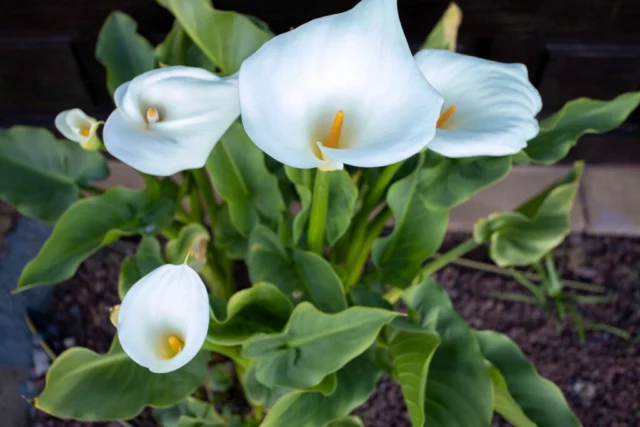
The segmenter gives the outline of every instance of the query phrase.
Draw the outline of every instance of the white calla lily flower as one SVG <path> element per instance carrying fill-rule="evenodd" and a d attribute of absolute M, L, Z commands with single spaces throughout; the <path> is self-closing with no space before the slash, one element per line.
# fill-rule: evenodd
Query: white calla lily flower
<path fill-rule="evenodd" d="M 180 66 L 173 66 L 149 71 L 118 87 L 114 95 L 117 108 L 109 117 L 104 128 L 104 142 L 108 151 L 117 158 L 138 170 L 149 174 L 165 176 L 184 170 L 202 167 L 215 144 L 240 114 L 236 76 L 221 78 L 203 69 Z"/>
<path fill-rule="evenodd" d="M 206 288 L 202 280 L 192 268 L 186 265 L 163 265 L 145 276 L 133 285 L 124 298 L 119 308 L 117 322 L 118 334 L 122 347 L 128 356 L 137 363 L 156 373 L 164 373 L 173 371 L 183 366 L 196 356 L 203 344 L 208 330 L 209 320 L 209 306 Z"/>
<path fill-rule="evenodd" d="M 433 138 L 443 99 L 422 76 L 412 57 L 399 20 L 396 0 L 362 0 L 358 5 L 346 12 L 314 20 L 269 41 L 243 63 L 239 73 L 239 90 L 243 125 L 254 143 L 270 156 L 287 165 L 299 168 L 341 169 L 344 164 L 365 167 L 383 166 L 403 160 L 420 151 Z"/>
<path fill-rule="evenodd" d="M 522 64 L 505 64 L 443 50 L 426 49 L 416 53 L 415 59 L 422 72 L 431 85 L 443 95 L 444 101 L 435 138 L 429 143 L 428 148 L 447 157 L 502 156 L 516 153 L 527 146 L 527 141 L 538 135 L 538 123 L 535 117 L 542 107 L 541 97 L 536 89 L 529 81 L 526 67 Z"/>
<path fill-rule="evenodd" d="M 55 125 L 58 130 L 65 138 L 78 143 L 85 149 L 91 151 L 97 150 L 100 146 L 100 140 L 96 133 L 101 122 L 86 115 L 81 109 L 76 108 L 63 111 L 56 116 L 55 121 Z"/>

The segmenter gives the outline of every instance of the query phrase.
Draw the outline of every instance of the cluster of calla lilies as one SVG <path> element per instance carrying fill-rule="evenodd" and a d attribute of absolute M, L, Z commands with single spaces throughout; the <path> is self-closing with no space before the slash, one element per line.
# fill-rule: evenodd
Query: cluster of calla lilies
<path fill-rule="evenodd" d="M 115 90 L 116 109 L 104 124 L 104 146 L 113 156 L 144 173 L 165 176 L 203 166 L 214 145 L 239 116 L 248 135 L 261 150 L 287 166 L 328 171 L 341 169 L 345 166 L 378 167 L 400 162 L 427 148 L 447 157 L 500 156 L 518 153 L 538 132 L 537 114 L 541 108 L 541 98 L 528 79 L 526 67 L 521 64 L 504 64 L 442 50 L 422 50 L 413 57 L 401 27 L 395 0 L 364 0 L 347 12 L 316 19 L 269 41 L 245 61 L 237 74 L 223 78 L 203 69 L 180 66 L 166 67 L 144 73 Z M 123 349 L 133 360 L 155 372 L 170 372 L 184 365 L 198 353 L 208 332 L 209 310 L 206 287 L 196 272 L 186 265 L 164 265 L 141 279 L 128 291 L 117 314 L 118 333 Z M 100 123 L 76 109 L 60 113 L 55 124 L 63 135 L 88 149 L 99 148 L 96 131 Z"/>

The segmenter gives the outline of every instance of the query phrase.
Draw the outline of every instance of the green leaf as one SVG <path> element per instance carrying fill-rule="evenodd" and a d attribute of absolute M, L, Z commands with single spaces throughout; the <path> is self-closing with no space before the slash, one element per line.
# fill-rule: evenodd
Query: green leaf
<path fill-rule="evenodd" d="M 247 262 L 252 283 L 266 281 L 274 284 L 285 294 L 297 300 L 308 300 L 321 310 L 327 312 L 339 312 L 344 310 L 347 306 L 342 283 L 330 263 L 320 256 L 314 253 L 297 249 L 288 249 L 284 247 L 275 233 L 263 226 L 257 226 L 251 234 Z"/>
<path fill-rule="evenodd" d="M 201 223 L 190 223 L 181 228 L 177 238 L 169 241 L 166 246 L 166 254 L 169 263 L 176 264 L 180 264 L 187 260 L 187 264 L 199 273 L 207 262 L 207 249 L 211 238 L 207 229 Z"/>
<path fill-rule="evenodd" d="M 261 383 L 256 377 L 256 373 L 255 364 L 252 364 L 246 372 L 243 378 L 244 389 L 248 400 L 254 405 L 263 406 L 269 408 L 273 407 L 279 398 L 292 391 L 291 389 L 282 387 L 275 387 L 271 388 Z"/>
<path fill-rule="evenodd" d="M 397 313 L 376 308 L 352 307 L 336 314 L 326 314 L 319 311 L 308 302 L 303 302 L 296 307 L 283 333 L 255 335 L 244 343 L 243 357 L 256 359 L 256 376 L 260 382 L 270 387 L 279 386 L 295 388 L 308 388 L 316 385 L 331 373 L 336 371 L 363 352 L 374 342 L 380 329 L 396 317 Z"/>
<path fill-rule="evenodd" d="M 395 364 L 396 377 L 402 388 L 404 398 L 413 426 L 418 427 L 424 426 L 425 420 L 425 403 L 427 384 L 427 376 L 431 360 L 441 342 L 437 333 L 427 331 L 421 332 L 411 332 L 398 330 L 393 332 L 389 341 L 389 345 Z"/>
<path fill-rule="evenodd" d="M 249 239 L 240 233 L 231 222 L 228 204 L 223 204 L 217 212 L 217 216 L 214 232 L 215 237 L 214 242 L 215 247 L 223 250 L 227 258 L 234 260 L 243 260 L 247 257 Z"/>
<path fill-rule="evenodd" d="M 183 65 L 202 68 L 213 71 L 215 67 L 198 46 L 195 45 L 177 20 L 174 22 L 171 30 L 163 42 L 154 48 L 154 56 L 160 64 L 168 66 Z"/>
<path fill-rule="evenodd" d="M 212 319 L 206 340 L 216 344 L 231 346 L 241 344 L 250 337 L 257 333 L 264 332 L 280 332 L 286 324 L 293 309 L 291 302 L 277 287 L 268 283 L 258 283 L 250 288 L 235 293 L 229 300 L 225 308 L 224 301 L 212 305 Z"/>
<path fill-rule="evenodd" d="M 499 413 L 505 420 L 516 427 L 536 427 L 536 424 L 531 421 L 522 410 L 518 404 L 513 398 L 509 392 L 507 384 L 499 370 L 489 363 L 488 370 L 492 383 L 493 397 L 493 404 L 495 412 Z"/>
<path fill-rule="evenodd" d="M 271 32 L 256 24 L 249 18 L 241 14 L 230 11 L 221 11 L 213 8 L 209 0 L 158 0 L 158 2 L 172 13 L 193 41 L 225 75 L 229 75 L 238 71 L 242 62 L 252 54 L 273 36 Z"/>
<path fill-rule="evenodd" d="M 266 169 L 264 158 L 264 154 L 253 144 L 240 124 L 235 122 L 228 130 L 215 147 L 209 157 L 206 165 L 216 190 L 228 204 L 230 219 L 235 228 L 244 236 L 249 236 L 253 228 L 260 223 L 278 223 L 282 214 L 285 210 L 285 205 L 279 190 L 277 178 Z"/>
<path fill-rule="evenodd" d="M 564 238 L 571 230 L 571 213 L 578 190 L 580 180 L 584 167 L 583 162 L 577 162 L 570 173 L 562 179 L 513 212 L 491 214 L 488 218 L 482 219 L 476 223 L 474 230 L 474 238 L 479 242 L 490 242 L 490 256 L 500 267 L 520 265 L 526 265 L 534 263 L 562 242 Z"/>
<path fill-rule="evenodd" d="M 60 282 L 73 276 L 78 267 L 83 261 L 102 247 L 108 245 L 121 237 L 140 233 L 155 234 L 172 222 L 175 211 L 176 195 L 177 189 L 171 186 L 170 181 L 164 181 L 162 185 L 154 182 L 144 191 L 135 191 L 117 187 L 111 189 L 99 197 L 80 200 L 71 206 L 60 218 L 56 224 L 51 235 L 42 247 L 36 257 L 27 264 L 22 273 L 16 290 L 22 290 L 41 285 Z"/>
<path fill-rule="evenodd" d="M 363 355 L 353 360 L 337 372 L 337 387 L 333 394 L 326 396 L 319 392 L 305 391 L 297 391 L 286 394 L 279 399 L 269 412 L 260 427 L 281 427 L 285 426 L 308 427 L 323 427 L 329 425 L 336 426 L 330 423 L 346 416 L 354 409 L 366 401 L 368 397 L 374 389 L 380 374 L 379 369 Z"/>
<path fill-rule="evenodd" d="M 554 164 L 566 156 L 569 151 L 577 142 L 580 137 L 586 134 L 604 133 L 619 127 L 640 104 L 640 92 L 628 92 L 608 101 L 595 100 L 587 98 L 579 98 L 568 102 L 559 111 L 540 122 L 540 130 L 538 135 L 528 143 L 527 147 L 524 151 L 532 161 L 545 164 Z"/>
<path fill-rule="evenodd" d="M 161 246 L 157 239 L 153 236 L 143 236 L 135 255 L 126 257 L 123 261 L 120 272 L 118 286 L 118 292 L 120 299 L 123 299 L 128 290 L 140 279 L 152 271 L 166 263 L 161 255 Z"/>
<path fill-rule="evenodd" d="M 359 417 L 355 416 L 349 416 L 330 422 L 326 427 L 366 427 L 362 421 Z"/>
<path fill-rule="evenodd" d="M 84 150 L 77 143 L 61 139 L 57 139 L 45 129 L 21 126 L 15 126 L 8 129 L 0 129 L 0 198 L 15 206 L 21 214 L 50 222 L 54 221 L 72 204 L 78 200 L 81 186 L 104 179 L 109 175 L 107 163 L 101 154 Z"/>
<path fill-rule="evenodd" d="M 33 401 L 35 407 L 53 416 L 91 422 L 133 418 L 141 412 L 145 406 L 164 407 L 172 405 L 189 395 L 201 384 L 205 377 L 208 354 L 201 353 L 184 367 L 167 374 L 155 374 L 131 360 L 122 349 L 116 336 L 108 353 L 101 355 L 85 348 L 78 347 L 67 350 L 56 359 L 47 373 L 45 390 Z"/>
<path fill-rule="evenodd" d="M 454 311 L 447 295 L 440 285 L 428 277 L 424 277 L 421 281 L 404 291 L 403 299 L 408 308 L 418 316 L 417 323 L 426 329 L 435 329 L 441 340 L 441 344 L 436 350 L 428 367 L 426 383 L 426 395 L 424 406 L 425 425 L 430 427 L 445 426 L 463 426 L 468 427 L 489 425 L 492 414 L 491 382 L 484 364 L 484 358 L 473 332 L 464 320 Z"/>
<path fill-rule="evenodd" d="M 449 209 L 467 200 L 478 191 L 499 181 L 507 175 L 511 168 L 511 156 L 501 157 L 446 158 L 432 151 L 428 151 L 422 173 L 422 186 L 426 186 L 428 190 L 423 192 L 424 202 L 430 209 Z"/>
<path fill-rule="evenodd" d="M 413 173 L 393 184 L 387 194 L 387 202 L 395 218 L 395 227 L 389 236 L 377 239 L 372 248 L 372 261 L 381 274 L 383 280 L 395 286 L 403 288 L 408 286 L 419 271 L 425 259 L 439 248 L 445 235 L 448 219 L 448 210 L 434 210 L 427 205 L 426 198 L 429 193 L 430 189 L 424 179 L 425 171 L 421 171 L 422 162 L 419 162 Z"/>
<path fill-rule="evenodd" d="M 506 382 L 510 394 L 530 419 L 539 426 L 564 427 L 581 426 L 580 422 L 568 405 L 560 389 L 550 381 L 540 376 L 515 343 L 508 336 L 492 331 L 477 331 L 475 335 L 480 345 L 483 354 L 500 373 Z"/>
<path fill-rule="evenodd" d="M 325 236 L 328 244 L 332 246 L 342 237 L 349 227 L 354 211 L 358 195 L 358 191 L 348 172 L 344 170 L 332 172 L 329 176 L 329 190 Z M 311 198 L 314 176 L 312 170 L 296 169 L 285 165 L 285 170 L 288 178 L 294 184 L 301 201 L 302 209 L 294 218 L 293 229 L 294 234 L 293 238 L 294 245 L 298 242 L 308 222 L 310 211 Z"/>
<path fill-rule="evenodd" d="M 453 2 L 451 2 L 441 18 L 428 36 L 421 48 L 422 49 L 443 49 L 455 51 L 457 42 L 458 30 L 462 20 L 462 10 Z"/>
<path fill-rule="evenodd" d="M 110 13 L 99 34 L 96 49 L 96 57 L 106 69 L 107 77 L 107 88 L 112 95 L 120 85 L 131 80 L 137 76 L 155 68 L 155 62 L 152 45 L 144 38 L 137 33 L 137 24 L 130 16 L 118 11 Z"/>
<path fill-rule="evenodd" d="M 207 402 L 201 401 L 190 396 L 175 405 L 167 408 L 157 408 L 153 410 L 154 417 L 162 427 L 180 427 L 187 425 L 195 420 L 198 423 L 194 424 L 197 427 L 203 427 L 212 425 L 221 426 L 226 425 L 225 420 L 217 412 L 212 404 Z"/>

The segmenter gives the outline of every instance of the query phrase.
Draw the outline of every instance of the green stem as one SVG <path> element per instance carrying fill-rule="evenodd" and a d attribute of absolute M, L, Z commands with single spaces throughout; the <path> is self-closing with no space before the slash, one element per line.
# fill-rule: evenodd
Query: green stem
<path fill-rule="evenodd" d="M 348 292 L 350 288 L 356 285 L 361 276 L 372 248 L 375 242 L 382 232 L 388 219 L 391 217 L 392 213 L 389 208 L 384 208 L 386 209 L 378 214 L 378 215 L 368 228 L 367 232 L 361 246 L 357 247 L 357 252 L 351 252 L 356 254 L 353 258 L 353 262 L 347 264 L 348 271 L 345 283 L 345 292 Z"/>
<path fill-rule="evenodd" d="M 308 238 L 309 249 L 315 253 L 322 254 L 324 243 L 328 204 L 329 182 L 329 172 L 322 171 L 318 169 L 316 173 L 313 191 L 309 223 Z"/>
<path fill-rule="evenodd" d="M 181 226 L 178 222 L 175 221 L 170 225 L 161 230 L 161 233 L 169 240 L 174 239 L 178 237 Z"/>
<path fill-rule="evenodd" d="M 470 238 L 444 254 L 439 256 L 433 261 L 427 264 L 420 272 L 421 275 L 431 275 L 445 266 L 461 257 L 472 250 L 480 246 L 473 238 Z"/>
<path fill-rule="evenodd" d="M 194 221 L 202 224 L 204 221 L 200 196 L 198 189 L 194 187 L 189 193 L 189 200 L 190 210 L 191 216 Z"/>
<path fill-rule="evenodd" d="M 223 355 L 231 359 L 243 369 L 246 370 L 250 365 L 250 361 L 242 357 L 237 347 L 221 346 L 223 345 L 216 344 L 206 339 L 203 344 L 202 349 Z"/>
<path fill-rule="evenodd" d="M 373 209 L 379 204 L 394 176 L 404 163 L 403 161 L 386 166 L 382 171 L 371 190 L 366 195 L 361 212 L 365 212 L 367 217 Z"/>
<path fill-rule="evenodd" d="M 81 185 L 81 189 L 82 189 L 94 195 L 101 195 L 105 193 L 105 190 L 94 186 L 89 184 L 85 185 Z"/>
<path fill-rule="evenodd" d="M 209 178 L 204 169 L 197 169 L 192 171 L 198 189 L 204 201 L 211 229 L 214 229 L 216 221 L 217 207 L 215 199 L 213 187 Z"/>

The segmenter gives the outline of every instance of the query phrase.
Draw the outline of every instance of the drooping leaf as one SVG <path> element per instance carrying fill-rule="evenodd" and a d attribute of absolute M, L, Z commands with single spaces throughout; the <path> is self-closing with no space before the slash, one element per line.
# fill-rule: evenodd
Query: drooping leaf
<path fill-rule="evenodd" d="M 55 221 L 70 205 L 78 200 L 81 186 L 104 179 L 109 175 L 108 166 L 103 156 L 97 152 L 90 152 L 83 149 L 77 143 L 61 139 L 57 139 L 45 129 L 21 126 L 15 126 L 8 129 L 0 129 L 0 198 L 15 206 L 21 214 L 48 222 Z"/>
<path fill-rule="evenodd" d="M 405 403 L 413 426 L 420 427 L 424 426 L 425 420 L 425 402 L 427 386 L 427 377 L 431 360 L 440 343 L 440 338 L 437 333 L 429 331 L 416 332 L 397 330 L 392 332 L 389 342 L 389 346 L 395 365 L 395 371 L 397 380 L 401 385 Z"/>
<path fill-rule="evenodd" d="M 198 46 L 194 44 L 178 21 L 175 20 L 171 30 L 163 42 L 154 48 L 154 56 L 161 65 L 168 66 L 183 65 L 202 68 L 213 71 L 215 67 Z"/>
<path fill-rule="evenodd" d="M 207 262 L 207 249 L 211 238 L 207 229 L 201 223 L 190 223 L 181 228 L 178 237 L 169 241 L 166 246 L 166 254 L 169 263 L 178 264 L 185 262 L 196 271 L 200 272 Z"/>
<path fill-rule="evenodd" d="M 143 410 L 145 406 L 162 407 L 169 406 L 187 397 L 201 384 L 206 375 L 207 353 L 201 353 L 184 367 L 167 374 L 155 374 L 131 360 L 122 349 L 116 336 L 108 353 L 102 355 L 85 348 L 78 347 L 67 350 L 56 359 L 47 372 L 45 390 L 33 400 L 35 407 L 47 413 L 58 417 L 90 422 L 133 418 Z"/>
<path fill-rule="evenodd" d="M 358 194 L 357 188 L 347 171 L 341 170 L 332 172 L 329 176 L 329 190 L 325 236 L 329 246 L 333 246 L 347 230 L 353 215 Z M 285 170 L 289 179 L 294 183 L 302 205 L 302 209 L 296 216 L 293 223 L 294 243 L 298 242 L 302 233 L 308 222 L 313 184 L 313 171 L 292 168 L 287 166 Z"/>
<path fill-rule="evenodd" d="M 145 72 L 155 68 L 155 62 L 152 45 L 144 38 L 137 33 L 137 24 L 130 16 L 118 11 L 111 13 L 105 22 L 99 34 L 96 49 L 96 57 L 106 69 L 107 79 L 107 87 L 111 95 L 122 84 Z"/>
<path fill-rule="evenodd" d="M 535 138 L 528 142 L 525 152 L 529 159 L 537 163 L 554 164 L 566 156 L 569 151 L 577 142 L 580 137 L 586 134 L 604 133 L 619 127 L 640 104 L 640 92 L 628 92 L 608 101 L 595 100 L 587 98 L 579 98 L 568 102 L 559 111 L 540 122 L 540 132 Z"/>
<path fill-rule="evenodd" d="M 368 397 L 374 389 L 380 374 L 379 370 L 364 355 L 356 358 L 337 372 L 337 388 L 330 396 L 324 396 L 321 392 L 297 391 L 286 394 L 279 399 L 269 412 L 260 427 L 281 427 L 285 426 L 308 427 L 324 427 L 328 425 L 335 427 L 332 423 L 346 416 L 355 408 L 365 402 Z"/>
<path fill-rule="evenodd" d="M 297 249 L 288 249 L 284 247 L 275 233 L 263 226 L 257 226 L 251 234 L 247 262 L 252 283 L 266 281 L 274 284 L 285 294 L 297 300 L 309 300 L 319 309 L 326 312 L 340 312 L 346 308 L 343 286 L 338 276 L 327 260 L 314 253 Z"/>
<path fill-rule="evenodd" d="M 536 424 L 531 421 L 522 410 L 518 404 L 513 398 L 509 392 L 506 382 L 499 371 L 494 366 L 488 363 L 488 371 L 492 382 L 493 406 L 495 412 L 499 414 L 507 421 L 516 427 L 536 427 Z"/>
<path fill-rule="evenodd" d="M 424 260 L 439 248 L 445 235 L 448 219 L 448 211 L 444 209 L 435 210 L 428 206 L 425 198 L 429 194 L 430 188 L 423 179 L 422 162 L 419 162 L 415 170 L 408 176 L 398 181 L 391 186 L 387 194 L 387 202 L 394 215 L 395 223 L 392 233 L 388 236 L 379 238 L 375 243 L 372 249 L 372 255 L 373 263 L 380 272 L 383 280 L 396 286 L 403 288 L 408 286 L 419 271 Z"/>
<path fill-rule="evenodd" d="M 454 311 L 447 295 L 440 285 L 428 277 L 423 277 L 419 282 L 404 291 L 402 298 L 407 306 L 416 315 L 415 324 L 425 330 L 432 329 L 439 335 L 441 342 L 434 354 L 428 367 L 426 382 L 426 397 L 424 403 L 424 426 L 435 427 L 463 426 L 468 427 L 489 425 L 492 414 L 491 382 L 484 364 L 484 357 L 472 330 L 462 318 Z"/>
<path fill-rule="evenodd" d="M 302 389 L 315 386 L 329 374 L 335 372 L 364 351 L 372 344 L 381 328 L 395 318 L 397 313 L 381 309 L 364 307 L 352 307 L 336 314 L 326 314 L 319 311 L 308 302 L 303 302 L 295 308 L 284 331 L 280 333 L 255 335 L 244 343 L 243 356 L 256 360 L 256 376 L 260 382 L 271 387 L 280 386 Z"/>
<path fill-rule="evenodd" d="M 571 227 L 571 213 L 578 190 L 580 180 L 584 167 L 583 162 L 577 162 L 570 173 L 559 181 L 548 188 L 514 212 L 492 214 L 488 217 L 477 222 L 474 229 L 474 238 L 479 242 L 490 242 L 490 257 L 500 266 L 528 265 L 534 263 L 559 244 L 570 231 Z"/>
<path fill-rule="evenodd" d="M 510 394 L 530 420 L 539 426 L 560 427 L 577 427 L 582 425 L 568 405 L 560 389 L 550 381 L 540 376 L 515 343 L 505 335 L 492 331 L 477 331 L 475 334 L 482 352 L 489 362 L 498 370 L 505 381 Z"/>
<path fill-rule="evenodd" d="M 428 187 L 423 196 L 425 204 L 432 209 L 449 209 L 467 200 L 478 191 L 495 183 L 505 177 L 511 169 L 511 160 L 509 156 L 501 157 L 446 158 L 432 151 L 427 151 L 422 173 L 422 185 Z"/>
<path fill-rule="evenodd" d="M 455 2 L 451 2 L 441 18 L 428 36 L 421 48 L 422 49 L 443 49 L 455 51 L 457 42 L 458 30 L 462 20 L 462 12 Z"/>
<path fill-rule="evenodd" d="M 233 11 L 221 11 L 212 7 L 209 0 L 158 0 L 158 2 L 172 13 L 193 41 L 226 76 L 237 72 L 242 62 L 252 54 L 267 41 L 274 36 L 271 32 L 256 24 L 248 17 Z"/>
<path fill-rule="evenodd" d="M 254 334 L 264 332 L 279 332 L 286 324 L 293 309 L 291 302 L 277 287 L 268 283 L 258 283 L 249 288 L 238 292 L 233 295 L 225 306 L 224 302 L 212 305 L 212 319 L 206 340 L 216 344 L 231 346 L 241 344 Z"/>
<path fill-rule="evenodd" d="M 228 130 L 213 150 L 208 159 L 206 165 L 215 188 L 229 206 L 229 216 L 234 227 L 244 236 L 249 236 L 253 228 L 260 223 L 270 223 L 277 224 L 285 208 L 278 186 L 277 178 L 267 170 L 264 160 L 264 154 L 253 144 L 240 124 L 235 122 Z"/>
<path fill-rule="evenodd" d="M 123 299 L 128 290 L 139 280 L 147 274 L 166 263 L 161 255 L 161 247 L 159 241 L 153 236 L 143 236 L 135 255 L 127 257 L 123 260 L 119 277 L 118 288 L 118 293 L 121 299 Z"/>
<path fill-rule="evenodd" d="M 23 290 L 36 286 L 60 282 L 73 276 L 80 263 L 101 248 L 124 236 L 140 233 L 153 235 L 172 222 L 175 211 L 177 189 L 168 179 L 161 184 L 154 181 L 145 191 L 135 191 L 117 187 L 111 189 L 99 197 L 80 200 L 71 206 L 60 218 L 56 224 L 51 235 L 34 259 L 29 262 L 23 271 L 16 290 Z"/>

